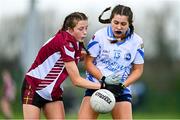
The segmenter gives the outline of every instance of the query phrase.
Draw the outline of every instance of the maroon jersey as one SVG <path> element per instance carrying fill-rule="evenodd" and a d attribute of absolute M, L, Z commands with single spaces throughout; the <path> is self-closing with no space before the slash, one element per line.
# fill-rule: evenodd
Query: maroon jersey
<path fill-rule="evenodd" d="M 55 100 L 59 98 L 62 94 L 63 91 L 62 86 L 63 81 L 67 78 L 68 74 L 66 70 L 64 62 L 73 61 L 77 62 L 75 63 L 77 64 L 79 62 L 82 48 L 79 46 L 79 42 L 71 35 L 68 33 L 64 31 L 59 31 L 54 37 L 50 39 L 43 45 L 38 54 L 34 62 L 29 70 L 26 74 L 25 78 L 27 81 L 32 87 L 40 96 L 47 100 Z"/>

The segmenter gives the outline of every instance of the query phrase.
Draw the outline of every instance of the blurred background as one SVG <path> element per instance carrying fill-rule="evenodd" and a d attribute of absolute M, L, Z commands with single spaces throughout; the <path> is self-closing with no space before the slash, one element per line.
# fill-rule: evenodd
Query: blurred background
<path fill-rule="evenodd" d="M 21 86 L 25 72 L 27 71 L 36 56 L 38 51 L 42 45 L 60 29 L 63 23 L 64 18 L 70 13 L 77 11 L 86 13 L 89 19 L 88 35 L 86 40 L 86 44 L 90 39 L 95 31 L 104 26 L 98 22 L 98 17 L 105 8 L 109 7 L 113 7 L 118 4 L 122 4 L 131 7 L 134 14 L 134 20 L 135 32 L 139 34 L 143 38 L 145 47 L 145 66 L 144 73 L 140 80 L 135 83 L 132 88 L 133 90 L 133 115 L 135 119 L 150 119 L 148 118 L 157 119 L 176 119 L 180 118 L 180 73 L 180 0 L 153 0 L 149 1 L 143 0 L 63 0 L 0 0 L 0 96 L 1 100 L 0 115 L 0 119 L 7 118 L 22 118 L 22 111 L 20 97 Z M 75 87 L 72 87 L 70 80 L 66 80 L 64 87 L 65 90 L 64 95 L 64 99 L 67 116 L 67 118 L 76 118 L 77 112 L 83 96 L 84 89 Z M 81 75 L 85 77 L 83 62 L 78 65 L 81 72 Z M 101 115 L 100 118 L 111 118 L 108 113 L 107 115 Z M 6 91 L 10 95 L 8 100 L 4 98 Z M 110 11 L 104 14 L 104 17 L 108 18 L 110 14 Z"/>

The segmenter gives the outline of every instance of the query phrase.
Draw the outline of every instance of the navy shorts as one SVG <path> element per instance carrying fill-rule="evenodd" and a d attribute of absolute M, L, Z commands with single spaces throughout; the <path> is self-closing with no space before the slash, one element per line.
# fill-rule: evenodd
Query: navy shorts
<path fill-rule="evenodd" d="M 117 97 L 115 97 L 116 101 L 116 102 L 127 101 L 131 103 L 132 103 L 132 96 L 129 94 L 123 94 Z M 85 92 L 85 96 L 92 96 L 92 95 L 96 90 L 91 89 L 87 89 Z"/>
<path fill-rule="evenodd" d="M 29 104 L 39 107 L 37 108 L 41 108 L 47 103 L 54 102 L 54 101 L 50 101 L 43 98 L 37 93 L 35 92 L 35 88 L 34 90 L 30 84 L 27 84 L 29 83 L 25 80 L 24 80 L 21 91 L 21 96 L 22 104 Z M 56 101 L 61 101 L 64 99 L 61 97 L 57 100 Z"/>

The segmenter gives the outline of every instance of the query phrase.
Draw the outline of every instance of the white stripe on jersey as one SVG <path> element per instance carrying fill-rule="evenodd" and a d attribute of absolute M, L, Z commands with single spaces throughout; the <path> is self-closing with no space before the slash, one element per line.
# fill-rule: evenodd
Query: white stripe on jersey
<path fill-rule="evenodd" d="M 60 52 L 57 52 L 47 58 L 42 64 L 38 66 L 34 69 L 28 72 L 27 75 L 31 76 L 35 78 L 41 79 L 45 79 L 45 78 L 49 72 L 54 66 L 54 65 L 60 57 L 61 57 Z"/>
<path fill-rule="evenodd" d="M 64 46 L 65 51 L 66 55 L 67 55 L 73 58 L 74 59 L 75 50 L 74 52 L 73 50 L 73 52 L 69 50 Z"/>

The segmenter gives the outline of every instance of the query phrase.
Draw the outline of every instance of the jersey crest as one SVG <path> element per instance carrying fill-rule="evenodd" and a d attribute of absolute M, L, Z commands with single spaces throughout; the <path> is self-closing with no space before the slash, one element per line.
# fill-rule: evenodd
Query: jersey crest
<path fill-rule="evenodd" d="M 131 54 L 130 53 L 126 53 L 124 58 L 126 58 L 124 59 L 128 61 L 131 60 Z"/>

